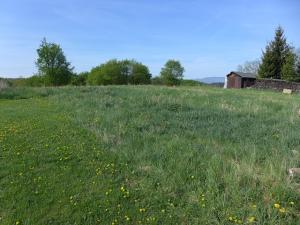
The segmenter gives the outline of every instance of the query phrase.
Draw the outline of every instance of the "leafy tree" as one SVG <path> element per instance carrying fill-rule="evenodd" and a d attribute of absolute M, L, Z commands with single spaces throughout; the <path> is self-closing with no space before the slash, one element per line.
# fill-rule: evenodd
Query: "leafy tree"
<path fill-rule="evenodd" d="M 89 76 L 88 77 L 88 83 L 92 85 L 101 85 L 122 84 L 126 84 L 127 82 L 127 78 L 123 70 L 122 72 L 122 67 L 120 63 L 115 59 L 113 59 L 92 69 Z"/>
<path fill-rule="evenodd" d="M 151 75 L 148 68 L 144 65 L 134 60 L 124 60 L 120 61 L 113 59 L 92 69 L 88 78 L 88 83 L 92 85 L 103 85 L 118 84 L 116 85 L 125 84 L 150 84 Z"/>
<path fill-rule="evenodd" d="M 129 66 L 128 77 L 128 83 L 131 84 L 150 84 L 151 82 L 151 75 L 147 66 L 146 66 L 141 63 L 137 62 L 133 60 L 130 60 L 128 66 Z"/>
<path fill-rule="evenodd" d="M 242 65 L 238 65 L 237 70 L 237 71 L 246 73 L 250 73 L 257 74 L 258 72 L 258 71 L 260 64 L 260 60 L 254 60 L 252 61 L 247 61 Z"/>
<path fill-rule="evenodd" d="M 83 86 L 87 84 L 87 79 L 89 75 L 89 72 L 82 72 L 78 74 L 79 75 L 75 74 L 73 75 L 71 80 L 71 84 L 77 86 Z"/>
<path fill-rule="evenodd" d="M 284 35 L 284 31 L 280 26 L 276 29 L 275 33 L 275 37 L 274 40 L 269 43 L 266 47 L 266 50 L 263 52 L 262 61 L 258 70 L 258 73 L 260 77 L 265 78 L 272 78 L 281 79 L 281 75 L 283 66 L 285 64 L 287 56 L 291 52 L 291 48 L 287 43 L 286 39 Z"/>
<path fill-rule="evenodd" d="M 168 60 L 165 65 L 162 69 L 160 73 L 160 75 L 165 85 L 177 85 L 181 83 L 179 82 L 183 79 L 184 67 L 182 67 L 179 61 L 173 60 Z"/>
<path fill-rule="evenodd" d="M 71 64 L 67 61 L 63 51 L 60 46 L 54 43 L 48 43 L 44 37 L 40 46 L 37 50 L 38 58 L 36 62 L 40 75 L 45 77 L 47 81 L 47 84 L 56 86 L 68 84 L 71 78 L 73 68 L 69 66 Z"/>

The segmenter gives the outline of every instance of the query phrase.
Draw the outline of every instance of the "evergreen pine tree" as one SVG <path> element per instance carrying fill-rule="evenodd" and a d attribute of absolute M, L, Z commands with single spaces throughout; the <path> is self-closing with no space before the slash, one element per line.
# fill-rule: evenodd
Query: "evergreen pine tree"
<path fill-rule="evenodd" d="M 296 70 L 296 66 L 297 56 L 291 51 L 286 57 L 285 63 L 284 64 L 282 68 L 282 78 L 283 80 L 292 81 L 296 81 L 296 82 L 300 81 L 298 76 L 297 75 Z"/>
<path fill-rule="evenodd" d="M 300 78 L 300 56 L 297 56 L 296 70 L 296 74 L 298 78 L 299 76 L 299 80 Z M 298 81 L 300 82 L 300 80 Z"/>
<path fill-rule="evenodd" d="M 258 71 L 259 76 L 263 78 L 270 78 L 281 79 L 282 68 L 285 63 L 287 55 L 291 52 L 291 47 L 287 44 L 286 39 L 284 35 L 284 31 L 280 26 L 276 29 L 275 33 L 275 37 L 274 40 L 269 43 L 266 47 L 266 49 L 264 53 L 263 51 L 262 62 Z"/>

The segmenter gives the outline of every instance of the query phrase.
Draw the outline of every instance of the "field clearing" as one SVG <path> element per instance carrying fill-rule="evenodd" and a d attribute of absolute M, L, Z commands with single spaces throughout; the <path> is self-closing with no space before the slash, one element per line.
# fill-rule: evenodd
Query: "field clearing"
<path fill-rule="evenodd" d="M 286 170 L 292 167 L 300 167 L 300 96 L 253 90 L 226 90 L 208 87 L 185 87 L 173 88 L 153 86 L 110 86 L 105 87 L 26 88 L 20 89 L 8 89 L 0 92 L 0 224 L 157 224 L 281 224 L 298 225 L 300 218 L 300 189 L 297 180 L 289 180 Z"/>

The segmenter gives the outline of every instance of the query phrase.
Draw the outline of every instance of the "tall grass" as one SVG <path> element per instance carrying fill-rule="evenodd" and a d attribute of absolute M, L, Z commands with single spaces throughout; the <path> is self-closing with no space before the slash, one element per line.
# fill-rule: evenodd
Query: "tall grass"
<path fill-rule="evenodd" d="M 296 182 L 288 178 L 286 173 L 287 167 L 300 167 L 300 137 L 300 119 L 298 113 L 300 105 L 298 96 L 286 96 L 276 93 L 248 90 L 226 90 L 208 87 L 188 87 L 174 88 L 146 86 L 112 86 L 104 87 L 61 88 L 52 90 L 51 95 L 18 101 L 0 101 L 0 184 L 1 188 L 0 203 L 0 222 L 4 224 L 20 223 L 25 224 L 297 224 L 299 220 L 299 188 Z"/>
<path fill-rule="evenodd" d="M 46 97 L 52 94 L 53 94 L 53 88 L 37 88 L 23 87 L 19 87 L 15 88 L 9 87 L 11 88 L 7 88 L 0 90 L 0 99 L 25 99 L 37 97 Z"/>

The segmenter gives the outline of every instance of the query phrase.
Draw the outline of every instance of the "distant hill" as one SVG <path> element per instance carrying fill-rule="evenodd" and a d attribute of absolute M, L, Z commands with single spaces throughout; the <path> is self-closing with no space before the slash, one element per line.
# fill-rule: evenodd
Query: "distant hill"
<path fill-rule="evenodd" d="M 224 83 L 225 79 L 224 81 L 225 77 L 204 77 L 206 78 L 196 79 L 196 80 L 207 84 L 222 83 Z"/>

